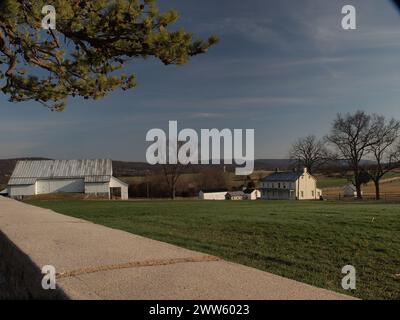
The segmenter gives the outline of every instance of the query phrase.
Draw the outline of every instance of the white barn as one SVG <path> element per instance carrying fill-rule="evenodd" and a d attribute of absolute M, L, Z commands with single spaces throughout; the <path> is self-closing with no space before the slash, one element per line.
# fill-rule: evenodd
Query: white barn
<path fill-rule="evenodd" d="M 202 200 L 217 200 L 219 201 L 226 200 L 226 196 L 228 192 L 229 191 L 224 190 L 217 189 L 213 190 L 201 190 L 199 193 L 199 199 Z"/>
<path fill-rule="evenodd" d="M 38 160 L 32 161 L 26 160 L 17 162 L 15 169 L 8 183 L 7 191 L 9 196 L 13 198 L 21 198 L 28 196 L 57 193 L 81 193 L 94 195 L 110 199 L 120 199 L 124 200 L 128 199 L 128 185 L 113 176 L 112 161 L 108 159 L 97 159 L 95 160 Z"/>

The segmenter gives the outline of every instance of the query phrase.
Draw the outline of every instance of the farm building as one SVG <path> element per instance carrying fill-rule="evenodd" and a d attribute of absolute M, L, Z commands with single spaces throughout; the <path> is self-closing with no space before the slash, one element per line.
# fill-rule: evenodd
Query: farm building
<path fill-rule="evenodd" d="M 248 188 L 243 191 L 245 193 L 247 200 L 257 200 L 261 198 L 261 191 L 257 189 L 253 188 Z"/>
<path fill-rule="evenodd" d="M 307 200 L 320 199 L 322 196 L 322 190 L 318 189 L 316 180 L 305 168 L 304 171 L 298 172 L 294 171 L 290 172 L 276 172 L 262 179 L 262 199 L 267 200 Z"/>
<path fill-rule="evenodd" d="M 98 159 L 96 160 L 51 160 L 29 161 L 18 161 L 11 177 L 8 183 L 8 195 L 13 198 L 21 198 L 28 196 L 57 193 L 81 193 L 93 195 L 110 199 L 128 199 L 128 185 L 113 176 L 112 161 L 107 159 Z"/>
<path fill-rule="evenodd" d="M 356 187 L 352 184 L 348 184 L 343 187 L 343 191 L 344 197 L 352 197 L 357 198 L 357 191 Z M 363 195 L 363 191 L 361 194 Z"/>
<path fill-rule="evenodd" d="M 211 190 L 203 190 L 199 192 L 199 199 L 202 200 L 225 200 L 225 197 L 228 192 L 228 191 L 221 189 L 215 189 Z"/>
<path fill-rule="evenodd" d="M 225 197 L 226 200 L 246 200 L 247 198 L 246 194 L 242 191 L 231 191 L 233 192 L 228 192 Z"/>

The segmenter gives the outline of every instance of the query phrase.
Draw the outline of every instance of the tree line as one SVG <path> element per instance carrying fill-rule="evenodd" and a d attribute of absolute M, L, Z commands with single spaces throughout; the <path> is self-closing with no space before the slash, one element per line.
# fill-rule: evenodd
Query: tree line
<path fill-rule="evenodd" d="M 358 199 L 362 199 L 362 185 L 369 181 L 373 181 L 377 200 L 381 199 L 380 190 L 381 179 L 388 173 L 400 167 L 400 121 L 393 118 L 387 119 L 383 115 L 373 114 L 369 114 L 363 111 L 358 111 L 354 113 L 338 114 L 333 122 L 329 133 L 324 138 L 318 138 L 314 135 L 300 138 L 292 144 L 290 151 L 290 158 L 296 161 L 298 165 L 305 166 L 311 174 L 333 160 L 337 162 L 351 173 L 351 181 L 355 186 Z"/>

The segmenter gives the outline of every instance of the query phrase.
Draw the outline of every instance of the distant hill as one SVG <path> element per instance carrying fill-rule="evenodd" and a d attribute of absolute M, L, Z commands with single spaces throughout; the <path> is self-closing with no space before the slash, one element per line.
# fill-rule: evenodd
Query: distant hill
<path fill-rule="evenodd" d="M 114 175 L 119 176 L 142 176 L 149 172 L 158 171 L 162 170 L 162 166 L 159 165 L 153 166 L 143 162 L 135 162 L 117 161 L 113 161 L 113 167 Z M 288 170 L 292 170 L 295 166 L 295 161 L 288 159 L 257 159 L 254 164 L 255 170 L 270 171 L 274 171 L 278 169 L 282 171 Z M 215 165 L 196 165 L 188 168 L 187 171 L 195 173 L 204 171 L 209 169 L 219 167 Z M 337 160 L 339 161 L 332 161 L 324 166 L 329 166 L 337 169 L 341 166 L 345 166 L 343 161 Z M 225 165 L 226 170 L 232 172 L 236 169 L 236 165 Z M 371 164 L 374 162 L 366 160 L 362 160 L 363 165 Z M 224 165 L 218 165 L 222 169 Z"/>
<path fill-rule="evenodd" d="M 133 176 L 142 175 L 146 172 L 157 170 L 161 170 L 161 165 L 153 166 L 143 162 L 135 162 L 113 161 L 113 171 L 116 176 Z M 277 169 L 283 170 L 287 170 L 293 167 L 293 161 L 289 159 L 260 159 L 255 161 L 255 169 L 258 170 L 273 171 Z M 211 168 L 215 168 L 215 165 L 200 165 L 196 166 L 191 166 L 189 171 L 194 172 L 200 172 Z M 226 165 L 226 169 L 229 171 L 234 171 L 237 165 Z M 224 165 L 220 165 L 221 169 Z"/>
<path fill-rule="evenodd" d="M 140 176 L 152 171 L 161 169 L 161 167 L 149 165 L 148 163 L 142 162 L 113 161 L 113 171 L 116 176 Z M 0 185 L 6 185 L 13 171 L 18 160 L 48 160 L 48 158 L 16 158 L 14 159 L 0 159 Z M 290 168 L 292 161 L 287 159 L 261 159 L 255 161 L 255 170 L 264 170 L 271 171 L 277 168 L 284 170 Z M 207 165 L 202 165 L 200 166 L 192 166 L 190 171 L 196 172 L 206 170 L 211 167 L 215 168 L 215 166 Z M 231 165 L 226 165 L 227 170 L 232 171 L 234 170 L 235 166 Z"/>
<path fill-rule="evenodd" d="M 293 167 L 295 163 L 293 160 L 287 159 L 257 159 L 259 160 L 255 160 L 255 169 L 257 170 L 261 170 L 272 171 L 277 169 L 282 170 L 288 170 Z"/>
<path fill-rule="evenodd" d="M 113 174 L 116 176 L 127 176 L 125 177 L 134 176 L 139 176 L 143 175 L 147 172 L 154 170 L 154 166 L 147 164 L 149 163 L 141 162 L 135 162 L 117 161 L 113 160 Z"/>
<path fill-rule="evenodd" d="M 46 160 L 46 158 L 17 158 L 15 159 L 0 159 L 0 186 L 5 185 L 6 185 L 13 171 L 18 160 Z"/>

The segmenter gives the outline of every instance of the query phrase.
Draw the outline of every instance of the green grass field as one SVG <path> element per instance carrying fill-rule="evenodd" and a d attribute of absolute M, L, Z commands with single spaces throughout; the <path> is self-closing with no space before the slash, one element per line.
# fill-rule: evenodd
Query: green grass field
<path fill-rule="evenodd" d="M 322 189 L 329 188 L 339 188 L 344 186 L 349 183 L 349 179 L 342 177 L 318 177 L 317 186 Z M 389 172 L 384 175 L 383 179 L 387 179 L 396 178 L 400 177 L 400 172 Z"/>
<path fill-rule="evenodd" d="M 400 299 L 400 217 L 400 204 L 382 203 L 288 202 L 269 202 L 265 201 L 247 202 L 155 201 L 151 202 L 139 201 L 123 202 L 101 201 L 31 201 L 32 204 L 52 209 L 58 212 L 133 233 L 211 254 L 236 262 L 321 287 L 349 294 L 366 299 Z M 348 264 L 355 265 L 357 272 L 357 290 L 351 293 L 343 291 L 340 284 L 342 279 L 341 268 Z"/>
<path fill-rule="evenodd" d="M 319 179 L 317 182 L 317 187 L 322 189 L 327 188 L 334 188 L 341 187 L 345 186 L 348 182 L 348 180 L 344 178 L 322 178 L 324 179 Z"/>

